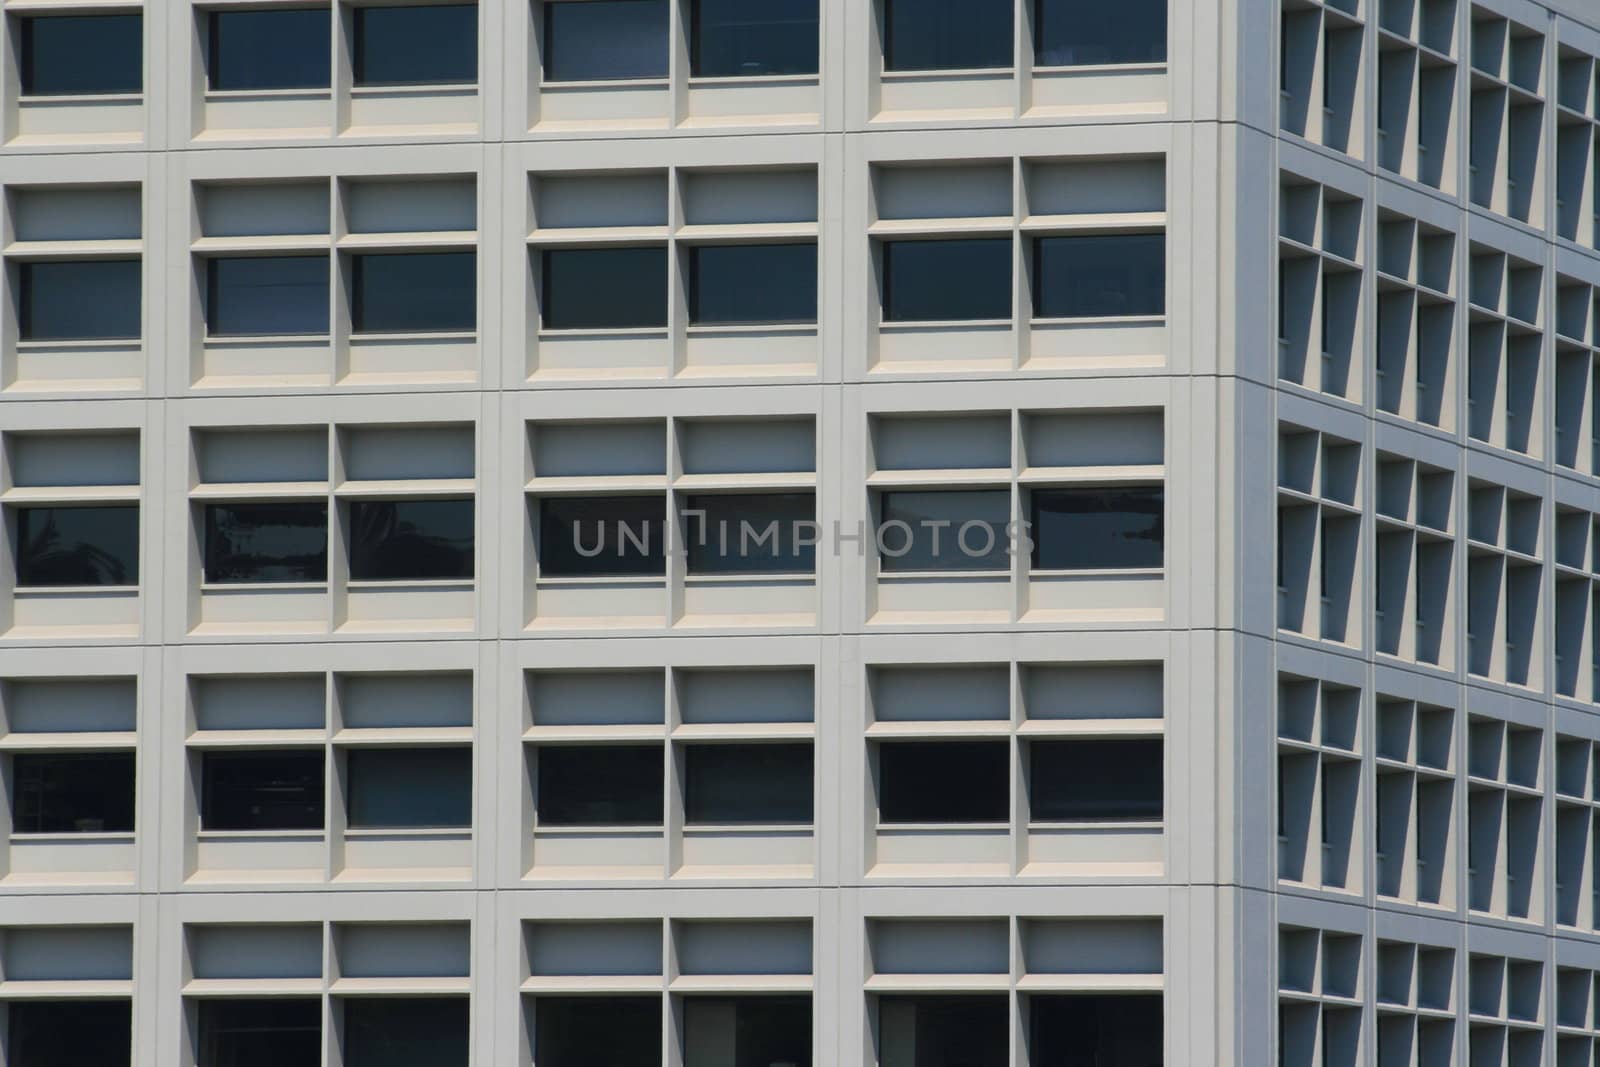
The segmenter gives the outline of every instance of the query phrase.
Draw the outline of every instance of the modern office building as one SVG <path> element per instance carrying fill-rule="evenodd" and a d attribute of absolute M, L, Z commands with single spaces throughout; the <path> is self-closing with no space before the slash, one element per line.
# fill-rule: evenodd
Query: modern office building
<path fill-rule="evenodd" d="M 8 1067 L 1258 1067 L 1596 1067 L 1600 1053 L 1600 6 L 1585 0 L 517 0 L 476 4 L 287 0 L 4 0 L 0 136 L 0 1060 Z"/>

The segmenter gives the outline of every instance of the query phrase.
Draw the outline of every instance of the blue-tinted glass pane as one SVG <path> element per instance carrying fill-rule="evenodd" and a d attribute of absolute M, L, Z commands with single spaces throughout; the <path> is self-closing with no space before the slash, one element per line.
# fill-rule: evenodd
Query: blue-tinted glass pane
<path fill-rule="evenodd" d="M 20 20 L 22 52 L 21 90 L 24 95 L 134 94 L 142 92 L 143 49 L 142 44 L 142 16 L 138 14 L 116 15 L 28 17 Z"/>
<path fill-rule="evenodd" d="M 469 579 L 473 576 L 474 550 L 474 501 L 470 500 L 353 501 L 350 506 L 350 568 L 352 580 L 374 580 Z"/>
<path fill-rule="evenodd" d="M 883 571 L 995 571 L 1009 568 L 1007 529 L 1010 519 L 1010 493 L 1005 490 L 944 490 L 883 493 L 881 504 L 881 526 L 878 534 L 880 566 Z"/>
<path fill-rule="evenodd" d="M 1160 486 L 1034 490 L 1031 495 L 1030 535 L 1034 543 L 1032 567 L 1039 570 L 1160 569 L 1164 561 L 1164 493 Z"/>
<path fill-rule="evenodd" d="M 141 264 L 139 260 L 27 262 L 19 265 L 20 302 L 19 329 L 23 340 L 60 340 L 138 338 L 141 333 Z"/>
<path fill-rule="evenodd" d="M 538 748 L 535 769 L 538 824 L 551 826 L 608 825 L 661 825 L 663 814 L 663 753 L 660 743 L 636 745 L 551 745 Z"/>
<path fill-rule="evenodd" d="M 476 84 L 478 63 L 478 8 L 475 3 L 437 6 L 361 7 L 353 8 L 353 72 L 356 85 Z"/>
<path fill-rule="evenodd" d="M 568 576 L 659 576 L 664 574 L 665 500 L 661 495 L 645 496 L 587 497 L 548 497 L 539 502 L 539 542 L 537 549 L 540 574 L 547 577 Z"/>
<path fill-rule="evenodd" d="M 1014 59 L 1013 6 L 993 0 L 886 0 L 885 25 L 885 67 L 890 71 L 1010 68 Z"/>
<path fill-rule="evenodd" d="M 690 259 L 690 319 L 694 324 L 811 323 L 817 320 L 817 261 L 815 244 L 777 244 L 773 245 L 733 245 L 693 247 Z"/>
<path fill-rule="evenodd" d="M 344 1067 L 468 1067 L 470 1053 L 469 1000 L 464 996 L 450 997 L 396 997 L 342 998 L 344 1043 L 342 1061 Z"/>
<path fill-rule="evenodd" d="M 703 494 L 686 497 L 684 528 L 687 545 L 687 569 L 690 574 L 814 573 L 815 567 L 815 546 L 804 542 L 816 536 L 809 524 L 815 520 L 815 502 L 813 493 L 773 493 L 769 494 Z"/>
<path fill-rule="evenodd" d="M 1165 62 L 1167 53 L 1167 0 L 1118 0 L 1114 4 L 1101 0 L 1036 0 L 1035 29 L 1036 64 L 1040 66 L 1079 66 Z"/>
<path fill-rule="evenodd" d="M 574 0 L 545 4 L 544 81 L 567 82 L 662 78 L 668 74 L 668 0 Z"/>
<path fill-rule="evenodd" d="M 608 248 L 544 250 L 542 257 L 542 320 L 546 329 L 590 329 L 663 327 L 667 320 L 667 259 L 664 245 Z"/>
<path fill-rule="evenodd" d="M 17 585 L 25 587 L 52 586 L 129 586 L 138 584 L 139 512 L 137 504 L 99 507 L 38 507 L 17 509 Z"/>
<path fill-rule="evenodd" d="M 132 1061 L 132 1016 L 130 1000 L 90 1000 L 74 998 L 69 1000 L 12 1000 L 6 1005 L 7 1031 L 6 1054 L 8 1067 L 59 1067 L 64 1064 L 93 1064 L 97 1067 L 127 1067 Z"/>
<path fill-rule="evenodd" d="M 1158 739 L 1088 739 L 1065 741 L 1036 741 L 1029 743 L 1031 818 L 1036 821 L 1064 821 L 1098 819 L 1135 820 L 1160 820 L 1163 809 L 1163 742 Z"/>
<path fill-rule="evenodd" d="M 207 505 L 205 512 L 204 578 L 207 583 L 316 582 L 326 581 L 327 543 L 327 504 L 319 502 L 228 504 Z"/>
<path fill-rule="evenodd" d="M 357 828 L 396 828 L 463 827 L 471 825 L 472 779 L 472 755 L 469 748 L 432 749 L 397 747 L 373 749 L 351 749 L 347 755 L 349 826 Z"/>
<path fill-rule="evenodd" d="M 203 753 L 200 815 L 202 830 L 273 830 L 322 829 L 324 825 L 324 755 L 321 749 L 258 751 L 208 751 Z"/>
<path fill-rule="evenodd" d="M 331 64 L 331 14 L 326 7 L 319 8 L 228 11 L 209 12 L 208 86 L 214 90 L 329 88 Z"/>
<path fill-rule="evenodd" d="M 1128 234 L 1037 238 L 1035 245 L 1035 316 L 1041 318 L 1085 318 L 1163 315 L 1165 311 L 1165 234 Z"/>
<path fill-rule="evenodd" d="M 476 256 L 474 252 L 451 252 L 447 253 L 358 255 L 352 259 L 352 326 L 356 333 L 471 331 L 476 329 Z"/>
<path fill-rule="evenodd" d="M 251 257 L 210 259 L 207 263 L 207 333 L 212 336 L 245 335 L 322 335 L 328 333 L 329 315 L 328 260 L 326 256 L 300 256 L 292 257 Z"/>
<path fill-rule="evenodd" d="M 699 77 L 732 77 L 818 73 L 819 66 L 819 25 L 817 0 L 693 0 L 692 39 L 692 73 Z"/>
<path fill-rule="evenodd" d="M 91 753 L 17 753 L 13 758 L 13 831 L 20 833 L 124 833 L 133 831 L 135 795 L 135 760 L 133 752 L 99 752 Z"/>
<path fill-rule="evenodd" d="M 887 242 L 883 248 L 883 316 L 886 321 L 946 321 L 1009 320 L 1012 315 L 1012 246 L 1009 237 Z"/>

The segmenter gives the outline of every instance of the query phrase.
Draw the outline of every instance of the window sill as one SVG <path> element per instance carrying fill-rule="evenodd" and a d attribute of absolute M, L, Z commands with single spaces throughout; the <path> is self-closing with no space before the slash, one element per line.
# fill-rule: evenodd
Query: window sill
<path fill-rule="evenodd" d="M 922 329 L 945 330 L 959 329 L 990 330 L 998 328 L 1011 328 L 1012 319 L 1000 319 L 948 320 L 885 320 L 880 322 L 880 332 L 909 332 Z"/>
<path fill-rule="evenodd" d="M 10 840 L 14 843 L 23 843 L 40 845 L 57 844 L 132 844 L 135 838 L 134 832 L 101 831 L 67 832 L 15 832 L 10 835 Z"/>
<path fill-rule="evenodd" d="M 139 348 L 143 346 L 143 338 L 139 336 L 125 337 L 51 339 L 37 339 L 19 338 L 17 342 L 17 351 L 34 352 L 93 350 L 104 349 L 108 347 Z"/>
<path fill-rule="evenodd" d="M 35 597 L 48 596 L 82 596 L 108 594 L 138 594 L 140 586 L 135 585 L 66 585 L 44 586 L 17 586 L 14 591 L 15 595 Z"/>
<path fill-rule="evenodd" d="M 669 78 L 619 78 L 563 81 L 549 80 L 540 82 L 540 88 L 544 90 L 567 91 L 605 91 L 619 89 L 669 89 L 671 83 Z"/>
<path fill-rule="evenodd" d="M 331 86 L 317 87 L 243 89 L 222 90 L 207 88 L 204 94 L 204 102 L 243 101 L 252 101 L 264 98 L 272 100 L 307 100 L 330 99 L 332 92 Z"/>
<path fill-rule="evenodd" d="M 270 829 L 236 830 L 203 829 L 196 832 L 196 840 L 201 842 L 244 838 L 259 840 L 285 840 L 320 841 L 326 837 L 326 831 L 321 829 L 311 830 L 274 830 Z"/>
<path fill-rule="evenodd" d="M 792 585 L 813 584 L 816 579 L 815 572 L 772 572 L 751 571 L 738 573 L 699 574 L 689 573 L 685 575 L 685 583 L 691 585 L 738 585 L 747 584 L 753 581 L 767 583 L 779 583 Z"/>
<path fill-rule="evenodd" d="M 1088 830 L 1100 831 L 1113 830 L 1140 831 L 1154 829 L 1163 829 L 1165 820 L 1161 818 L 1140 819 L 1124 818 L 1107 818 L 1052 821 L 1031 821 L 1027 823 L 1027 831 Z"/>
<path fill-rule="evenodd" d="M 397 837 L 430 838 L 444 837 L 470 838 L 472 834 L 472 826 L 445 826 L 429 827 L 407 826 L 385 827 L 348 827 L 344 832 L 344 838 L 351 839 L 390 838 Z"/>
<path fill-rule="evenodd" d="M 417 96 L 440 95 L 461 95 L 465 93 L 477 94 L 479 86 L 477 82 L 444 82 L 440 83 L 406 83 L 353 85 L 349 93 L 354 100 L 366 96 L 395 95 Z"/>
<path fill-rule="evenodd" d="M 756 833 L 810 834 L 814 832 L 814 823 L 773 823 L 749 822 L 747 823 L 685 823 L 683 830 L 685 836 L 700 833 L 707 834 Z"/>
<path fill-rule="evenodd" d="M 889 823 L 879 822 L 876 827 L 879 833 L 900 831 L 931 832 L 1010 831 L 1010 821 L 974 821 L 972 822 L 919 822 Z"/>
<path fill-rule="evenodd" d="M 282 582 L 249 582 L 201 583 L 200 589 L 201 593 L 255 592 L 327 592 L 330 585 L 326 582 L 307 582 L 286 581 Z"/>
<path fill-rule="evenodd" d="M 1033 318 L 1029 320 L 1029 325 L 1035 328 L 1061 326 L 1120 326 L 1124 325 L 1147 326 L 1165 326 L 1168 317 L 1162 315 L 1093 316 L 1062 318 Z"/>
<path fill-rule="evenodd" d="M 610 337 L 621 338 L 666 339 L 668 327 L 663 324 L 659 326 L 637 327 L 617 327 L 613 328 L 601 327 L 551 329 L 541 328 L 538 332 L 539 340 L 590 339 Z"/>
<path fill-rule="evenodd" d="M 537 586 L 567 586 L 571 587 L 594 586 L 607 586 L 620 584 L 635 585 L 643 587 L 659 586 L 665 582 L 665 573 L 656 575 L 582 575 L 538 576 L 536 580 Z"/>
<path fill-rule="evenodd" d="M 1163 577 L 1165 573 L 1164 568 L 1080 568 L 1078 569 L 1045 569 L 1029 570 L 1028 574 L 1029 578 L 1084 577 L 1097 577 L 1112 578 L 1127 577 L 1134 578 Z"/>
<path fill-rule="evenodd" d="M 18 104 L 25 106 L 31 104 L 51 105 L 74 104 L 110 104 L 143 103 L 144 93 L 76 93 L 74 94 L 47 94 L 31 95 L 25 94 L 18 97 Z"/>
<path fill-rule="evenodd" d="M 350 344 L 371 343 L 429 341 L 457 341 L 475 344 L 479 336 L 475 330 L 465 330 L 443 329 L 434 331 L 376 332 L 351 332 Z"/>
<path fill-rule="evenodd" d="M 1031 68 L 1034 75 L 1103 73 L 1108 74 L 1143 73 L 1165 73 L 1168 69 L 1167 62 L 1138 62 L 1132 63 L 1083 64 L 1065 65 L 1036 65 Z"/>
<path fill-rule="evenodd" d="M 532 828 L 536 836 L 592 836 L 601 835 L 634 836 L 642 834 L 664 834 L 665 828 L 663 824 L 638 824 L 634 825 L 602 824 L 573 826 L 569 825 L 551 826 L 537 824 Z"/>
<path fill-rule="evenodd" d="M 895 70 L 883 69 L 880 76 L 882 81 L 967 80 L 980 78 L 997 80 L 1012 78 L 1015 74 L 1015 68 L 1009 65 L 1002 67 L 978 68 L 936 68 Z"/>
<path fill-rule="evenodd" d="M 754 333 L 784 333 L 798 336 L 818 334 L 818 325 L 815 321 L 757 322 L 703 324 L 690 323 L 687 328 L 687 335 L 691 338 L 698 336 L 735 335 Z"/>
<path fill-rule="evenodd" d="M 347 589 L 354 591 L 380 591 L 388 589 L 414 589 L 419 588 L 457 590 L 473 590 L 476 580 L 469 578 L 461 579 L 419 578 L 415 579 L 353 579 L 347 582 Z"/>
<path fill-rule="evenodd" d="M 204 343 L 210 345 L 216 344 L 227 345 L 254 346 L 276 344 L 328 344 L 332 338 L 328 333 L 314 334 L 233 334 L 217 335 L 207 333 L 204 338 Z"/>
<path fill-rule="evenodd" d="M 687 85 L 691 88 L 737 87 L 775 85 L 820 85 L 820 74 L 814 72 L 799 74 L 765 74 L 710 76 L 698 75 L 689 77 Z"/>
<path fill-rule="evenodd" d="M 885 571 L 880 569 L 876 577 L 881 581 L 914 580 L 931 580 L 947 578 L 1007 578 L 1010 573 L 1009 569 L 965 569 L 929 570 Z"/>

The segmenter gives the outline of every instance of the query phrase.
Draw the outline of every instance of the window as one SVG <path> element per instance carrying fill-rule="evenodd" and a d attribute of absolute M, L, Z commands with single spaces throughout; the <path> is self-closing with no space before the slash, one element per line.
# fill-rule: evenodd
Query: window
<path fill-rule="evenodd" d="M 885 0 L 884 25 L 884 66 L 888 71 L 960 70 L 1010 68 L 1014 61 L 1013 5 L 987 0 Z"/>
<path fill-rule="evenodd" d="M 774 494 L 702 494 L 685 497 L 686 516 L 687 566 L 688 574 L 812 574 L 815 569 L 815 546 L 801 541 L 816 534 L 808 525 L 816 518 L 814 493 L 778 493 Z"/>
<path fill-rule="evenodd" d="M 1034 240 L 1034 315 L 1043 319 L 1154 316 L 1165 314 L 1165 234 L 1139 234 L 1041 237 Z"/>
<path fill-rule="evenodd" d="M 472 822 L 472 752 L 468 747 L 436 748 L 388 747 L 348 750 L 347 758 L 349 827 L 356 828 L 407 828 L 468 827 Z"/>
<path fill-rule="evenodd" d="M 815 323 L 817 316 L 817 250 L 815 244 L 748 244 L 701 246 L 690 249 L 690 322 L 697 325 L 733 325 L 749 323 Z"/>
<path fill-rule="evenodd" d="M 474 500 L 460 499 L 386 501 L 356 500 L 350 501 L 350 575 L 353 580 L 397 580 L 472 579 L 474 571 Z"/>
<path fill-rule="evenodd" d="M 660 825 L 663 820 L 663 780 L 662 750 L 659 744 L 637 745 L 593 745 L 547 746 L 537 749 L 536 764 L 538 823 L 553 826 L 621 825 Z"/>
<path fill-rule="evenodd" d="M 541 1067 L 593 1067 L 596 1063 L 612 1067 L 659 1067 L 661 1060 L 662 1005 L 660 995 L 623 997 L 545 996 L 536 1001 L 534 1024 L 535 1062 Z"/>
<path fill-rule="evenodd" d="M 1030 533 L 1034 543 L 1032 565 L 1037 570 L 1160 569 L 1164 561 L 1164 490 L 1159 486 L 1039 489 L 1030 492 Z"/>
<path fill-rule="evenodd" d="M 1167 54 L 1167 0 L 1124 0 L 1110 5 L 1099 0 L 1034 0 L 1035 63 L 1039 66 L 1083 66 L 1158 63 L 1165 62 Z"/>
<path fill-rule="evenodd" d="M 53 262 L 25 262 L 18 265 L 19 301 L 19 339 L 27 341 L 44 341 L 98 339 L 138 339 L 141 335 L 141 264 L 139 260 L 78 260 Z M 84 299 L 92 292 L 94 300 Z"/>
<path fill-rule="evenodd" d="M 135 755 L 131 752 L 57 753 L 17 753 L 13 758 L 13 833 L 129 833 L 134 830 L 135 780 Z"/>
<path fill-rule="evenodd" d="M 687 823 L 736 824 L 809 824 L 813 817 L 813 748 L 809 742 L 772 744 L 702 744 L 685 746 L 685 809 Z"/>
<path fill-rule="evenodd" d="M 683 1067 L 767 1067 L 779 1064 L 810 1067 L 812 1060 L 812 1010 L 809 996 L 744 996 L 736 997 L 688 997 L 683 1001 Z"/>
<path fill-rule="evenodd" d="M 326 335 L 329 330 L 329 266 L 326 256 L 212 258 L 207 261 L 205 316 L 209 336 L 293 335 Z"/>
<path fill-rule="evenodd" d="M 1150 1067 L 1163 1063 L 1163 1001 L 1160 995 L 1115 995 L 1074 994 L 1068 995 L 1033 995 L 1028 998 L 1028 1053 L 1030 1063 L 1092 1064 L 1096 1067 Z"/>
<path fill-rule="evenodd" d="M 205 507 L 203 575 L 205 583 L 322 582 L 327 580 L 327 505 L 322 502 L 212 504 Z"/>
<path fill-rule="evenodd" d="M 1002 739 L 958 742 L 930 741 L 879 743 L 878 748 L 878 803 L 880 823 L 1006 823 L 1010 812 L 1009 743 Z"/>
<path fill-rule="evenodd" d="M 1007 529 L 1010 522 L 1010 494 L 1008 490 L 887 491 L 881 495 L 879 568 L 886 572 L 943 571 L 1003 571 L 1009 567 Z"/>
<path fill-rule="evenodd" d="M 478 79 L 478 8 L 476 4 L 383 7 L 353 7 L 353 73 L 355 86 L 474 84 Z"/>
<path fill-rule="evenodd" d="M 542 323 L 545 329 L 625 329 L 665 327 L 667 320 L 667 254 L 663 245 L 542 250 Z"/>
<path fill-rule="evenodd" d="M 540 577 L 607 576 L 662 576 L 665 572 L 665 498 L 661 495 L 590 497 L 547 497 L 539 501 L 539 543 L 537 548 Z"/>
<path fill-rule="evenodd" d="M 343 1067 L 466 1067 L 469 1062 L 469 1001 L 464 997 L 400 997 L 392 998 L 347 998 L 342 1000 L 344 1026 Z"/>
<path fill-rule="evenodd" d="M 476 327 L 476 256 L 474 252 L 363 254 L 352 257 L 352 327 L 356 333 L 392 333 L 474 331 Z"/>
<path fill-rule="evenodd" d="M 133 586 L 139 582 L 139 507 L 135 505 L 91 507 L 29 507 L 17 509 L 17 586 L 22 587 L 97 586 Z"/>
<path fill-rule="evenodd" d="M 311 88 L 329 88 L 331 81 L 331 14 L 327 7 L 303 8 L 272 8 L 257 10 L 216 10 L 208 13 L 208 41 L 207 72 L 211 91 L 244 91 Z"/>
<path fill-rule="evenodd" d="M 255 830 L 321 830 L 324 825 L 324 762 L 322 750 L 276 750 L 272 751 L 210 751 L 202 753 L 200 821 L 202 830 L 244 831 Z"/>
<path fill-rule="evenodd" d="M 142 90 L 143 58 L 142 15 L 136 14 L 26 17 L 19 20 L 21 52 L 21 93 L 25 96 L 43 96 L 139 94 Z"/>
<path fill-rule="evenodd" d="M 669 0 L 559 0 L 545 3 L 544 76 L 545 82 L 575 82 L 665 78 L 668 73 Z"/>
<path fill-rule="evenodd" d="M 74 999 L 61 1001 L 13 1000 L 7 1004 L 6 1067 L 60 1067 L 73 1064 L 92 1064 L 96 1067 L 125 1067 L 132 1062 L 132 1023 L 131 1002 L 125 999 L 113 1000 Z"/>
<path fill-rule="evenodd" d="M 1008 238 L 965 238 L 885 242 L 882 251 L 882 300 L 884 321 L 950 321 L 1009 320 L 1012 316 L 1012 241 Z"/>
<path fill-rule="evenodd" d="M 816 74 L 819 69 L 819 29 L 818 0 L 692 0 L 691 51 L 692 74 L 697 77 L 738 77 Z"/>
<path fill-rule="evenodd" d="M 1034 740 L 1028 743 L 1030 808 L 1033 821 L 1124 820 L 1160 820 L 1163 812 L 1163 741 L 1139 737 L 1110 739 Z"/>
<path fill-rule="evenodd" d="M 321 1003 L 317 998 L 203 999 L 197 1004 L 196 1067 L 308 1067 L 322 1062 Z"/>
<path fill-rule="evenodd" d="M 1006 996 L 920 996 L 895 995 L 878 997 L 878 1062 L 906 1067 L 1005 1067 L 1009 1062 L 1010 1010 Z M 1035 1057 L 1031 1063 L 1049 1062 Z"/>

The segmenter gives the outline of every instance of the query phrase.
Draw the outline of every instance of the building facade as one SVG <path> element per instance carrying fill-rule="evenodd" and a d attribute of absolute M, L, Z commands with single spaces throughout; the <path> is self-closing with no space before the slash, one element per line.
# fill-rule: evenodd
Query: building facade
<path fill-rule="evenodd" d="M 1600 1044 L 1600 10 L 1574 0 L 534 0 L 492 4 L 6 0 L 0 87 L 0 831 L 0 1040 L 6 1065 L 437 1067 L 1005 1067 L 1595 1065 Z"/>

